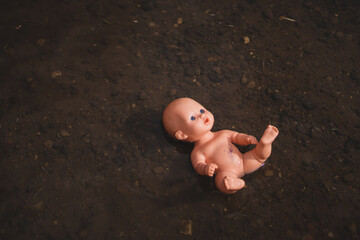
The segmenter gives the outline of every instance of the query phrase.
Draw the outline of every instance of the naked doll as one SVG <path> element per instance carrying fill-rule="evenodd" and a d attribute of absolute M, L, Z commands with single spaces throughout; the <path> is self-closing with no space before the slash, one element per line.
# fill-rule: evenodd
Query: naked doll
<path fill-rule="evenodd" d="M 173 137 L 181 141 L 194 142 L 195 146 L 191 154 L 191 160 L 193 167 L 200 175 L 215 176 L 215 184 L 220 191 L 226 193 L 234 193 L 245 186 L 245 182 L 241 178 L 246 174 L 253 172 L 262 166 L 271 153 L 272 143 L 278 135 L 279 131 L 276 127 L 269 125 L 264 132 L 259 142 L 252 136 L 228 130 L 224 130 L 216 132 L 211 132 L 214 122 L 214 116 L 200 104 L 192 99 L 188 98 L 179 98 L 170 103 L 165 109 L 163 113 L 163 125 L 167 132 Z M 252 150 L 243 154 L 238 149 L 234 144 L 243 145 L 256 144 L 256 147 Z"/>

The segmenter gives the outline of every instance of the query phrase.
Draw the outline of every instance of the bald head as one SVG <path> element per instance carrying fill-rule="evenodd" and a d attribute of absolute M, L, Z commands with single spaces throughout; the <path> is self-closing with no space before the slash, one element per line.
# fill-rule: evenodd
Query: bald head
<path fill-rule="evenodd" d="M 171 136 L 183 141 L 196 141 L 202 137 L 206 133 L 210 131 L 213 125 L 214 121 L 213 115 L 208 111 L 200 104 L 194 100 L 189 98 L 179 98 L 170 103 L 165 109 L 163 113 L 163 124 L 165 129 Z"/>
<path fill-rule="evenodd" d="M 169 104 L 166 107 L 163 112 L 162 120 L 165 129 L 170 136 L 175 137 L 175 133 L 179 130 L 181 129 L 181 116 L 179 112 L 183 112 L 180 110 L 183 109 L 184 104 L 187 102 L 195 101 L 189 98 L 180 98 L 173 101 Z"/>

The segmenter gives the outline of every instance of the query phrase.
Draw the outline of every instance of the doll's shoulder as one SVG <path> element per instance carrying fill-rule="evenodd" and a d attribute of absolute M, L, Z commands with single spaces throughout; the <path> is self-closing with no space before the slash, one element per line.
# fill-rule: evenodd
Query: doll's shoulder
<path fill-rule="evenodd" d="M 215 133 L 217 136 L 224 136 L 229 137 L 237 133 L 235 131 L 224 129 L 226 130 L 221 130 Z"/>

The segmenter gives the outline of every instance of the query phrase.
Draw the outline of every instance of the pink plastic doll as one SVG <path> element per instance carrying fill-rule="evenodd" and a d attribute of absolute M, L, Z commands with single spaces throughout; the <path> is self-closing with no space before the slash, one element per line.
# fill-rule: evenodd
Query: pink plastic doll
<path fill-rule="evenodd" d="M 269 125 L 265 131 L 259 142 L 252 136 L 228 130 L 224 130 L 216 132 L 211 132 L 214 122 L 214 118 L 212 114 L 197 102 L 189 98 L 179 98 L 170 103 L 165 109 L 163 113 L 163 121 L 164 127 L 169 134 L 179 140 L 196 143 L 191 154 L 191 159 L 194 169 L 201 175 L 207 175 L 211 177 L 215 174 L 215 182 L 217 187 L 221 192 L 228 193 L 234 193 L 245 186 L 245 182 L 240 178 L 247 174 L 253 172 L 262 166 L 271 153 L 272 143 L 280 132 L 276 127 Z M 256 147 L 252 150 L 243 154 L 238 149 L 233 143 L 240 145 L 256 144 Z"/>

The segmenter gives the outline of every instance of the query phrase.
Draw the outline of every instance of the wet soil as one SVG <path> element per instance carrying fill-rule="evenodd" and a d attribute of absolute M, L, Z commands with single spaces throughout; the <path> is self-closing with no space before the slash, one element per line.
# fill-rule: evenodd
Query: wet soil
<path fill-rule="evenodd" d="M 327 0 L 317 1 L 237 1 L 233 0 L 217 1 L 108 0 L 96 1 L 20 0 L 1 2 L 0 74 L 0 239 L 329 239 L 360 239 L 360 221 L 359 162 L 360 150 L 360 7 L 358 1 Z M 188 160 L 193 145 L 174 141 L 164 131 L 161 124 L 162 109 L 173 99 L 186 96 L 194 98 L 214 113 L 215 121 L 214 130 L 231 129 L 259 137 L 270 122 L 281 130 L 268 163 L 258 171 L 245 177 L 247 188 L 231 195 L 224 195 L 217 191 L 212 178 L 197 175 Z"/>

